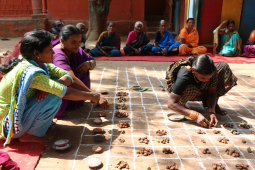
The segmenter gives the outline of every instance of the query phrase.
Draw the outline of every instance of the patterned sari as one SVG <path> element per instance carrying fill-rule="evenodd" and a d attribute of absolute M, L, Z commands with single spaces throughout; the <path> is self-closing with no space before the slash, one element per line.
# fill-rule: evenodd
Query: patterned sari
<path fill-rule="evenodd" d="M 177 41 L 180 41 L 182 37 L 183 38 L 185 39 L 186 43 L 190 44 L 193 47 L 191 48 L 185 44 L 181 44 L 179 47 L 179 55 L 185 55 L 190 52 L 194 55 L 203 54 L 205 54 L 207 50 L 206 47 L 200 46 L 198 46 L 199 40 L 199 35 L 197 30 L 193 28 L 193 29 L 189 34 L 186 28 L 183 28 L 180 33 L 178 38 Z"/>
<path fill-rule="evenodd" d="M 151 41 L 150 40 L 147 35 L 143 32 L 141 32 L 139 36 L 135 37 L 137 38 L 131 42 L 130 45 L 134 47 L 134 48 L 138 48 L 142 46 L 143 45 L 147 44 Z"/>
<path fill-rule="evenodd" d="M 237 31 L 236 30 L 232 30 L 231 32 L 232 36 L 228 36 L 230 35 L 224 32 L 226 28 L 223 29 L 218 29 L 214 30 L 213 35 L 214 33 L 214 46 L 213 53 L 216 54 L 224 55 L 229 56 L 242 56 L 242 48 L 241 50 L 242 44 L 242 40 Z"/>

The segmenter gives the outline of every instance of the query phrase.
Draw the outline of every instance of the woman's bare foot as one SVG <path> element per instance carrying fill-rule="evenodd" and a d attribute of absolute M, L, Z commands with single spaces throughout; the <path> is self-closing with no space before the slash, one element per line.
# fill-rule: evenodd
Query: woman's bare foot
<path fill-rule="evenodd" d="M 216 104 L 215 111 L 216 113 L 222 115 L 226 115 L 227 112 L 223 110 L 222 110 L 218 104 Z"/>
<path fill-rule="evenodd" d="M 159 51 L 158 50 L 157 55 L 161 56 L 159 55 L 161 55 L 163 54 Z"/>
<path fill-rule="evenodd" d="M 48 139 L 49 141 L 49 136 L 39 137 L 35 136 L 25 133 L 20 139 L 19 137 L 19 141 L 22 142 L 34 142 L 38 143 L 47 142 Z"/>
<path fill-rule="evenodd" d="M 53 123 L 56 124 L 58 120 L 57 118 L 53 118 Z"/>

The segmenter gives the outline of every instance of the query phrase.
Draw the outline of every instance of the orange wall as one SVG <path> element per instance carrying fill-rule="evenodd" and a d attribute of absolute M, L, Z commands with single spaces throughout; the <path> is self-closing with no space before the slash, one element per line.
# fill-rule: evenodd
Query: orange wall
<path fill-rule="evenodd" d="M 32 13 L 32 11 L 31 0 L 0 0 L 0 17 L 31 17 Z"/>

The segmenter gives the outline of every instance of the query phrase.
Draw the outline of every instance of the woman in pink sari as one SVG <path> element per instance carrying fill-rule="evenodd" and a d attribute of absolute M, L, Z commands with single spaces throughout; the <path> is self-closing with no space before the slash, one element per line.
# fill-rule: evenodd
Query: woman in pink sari
<path fill-rule="evenodd" d="M 246 57 L 251 57 L 251 58 L 255 57 L 255 31 L 254 29 L 251 33 L 247 42 L 247 45 L 245 45 L 243 51 L 244 51 L 243 55 Z"/>

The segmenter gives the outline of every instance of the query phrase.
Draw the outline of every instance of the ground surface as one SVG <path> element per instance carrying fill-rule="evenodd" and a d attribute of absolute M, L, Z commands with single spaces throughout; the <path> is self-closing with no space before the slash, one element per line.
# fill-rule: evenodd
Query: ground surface
<path fill-rule="evenodd" d="M 192 121 L 178 122 L 170 122 L 167 117 L 167 114 L 172 112 L 166 108 L 167 97 L 167 93 L 160 91 L 159 85 L 165 85 L 164 79 L 166 70 L 170 63 L 154 62 L 137 62 L 127 61 L 123 62 L 113 61 L 97 61 L 97 66 L 95 70 L 91 71 L 91 87 L 93 91 L 98 91 L 101 89 L 107 89 L 110 93 L 105 96 L 111 105 L 101 126 L 93 124 L 93 118 L 96 118 L 101 109 L 86 102 L 82 108 L 72 111 L 68 111 L 68 115 L 65 119 L 59 120 L 52 134 L 55 140 L 65 138 L 69 139 L 72 145 L 70 149 L 60 152 L 51 149 L 52 142 L 48 143 L 42 153 L 39 161 L 36 170 L 75 170 L 88 169 L 86 161 L 88 156 L 95 156 L 101 159 L 103 163 L 102 169 L 113 169 L 116 162 L 120 160 L 127 161 L 131 169 L 146 170 L 148 166 L 153 170 L 159 169 L 166 170 L 166 165 L 173 162 L 178 164 L 181 169 L 193 170 L 206 169 L 212 169 L 212 163 L 217 163 L 221 162 L 226 165 L 226 169 L 233 170 L 236 163 L 248 163 L 251 167 L 248 169 L 255 169 L 255 155 L 247 153 L 246 148 L 250 147 L 255 150 L 255 135 L 251 134 L 252 129 L 246 130 L 236 126 L 244 120 L 255 125 L 254 115 L 255 111 L 254 105 L 255 99 L 255 79 L 254 64 L 230 64 L 231 68 L 238 78 L 238 86 L 234 87 L 228 94 L 220 99 L 219 104 L 228 112 L 227 116 L 217 116 L 221 124 L 224 122 L 231 122 L 235 125 L 233 129 L 237 129 L 241 134 L 237 136 L 232 135 L 229 129 L 225 129 L 221 127 L 209 129 L 205 129 L 198 126 Z M 128 107 L 127 112 L 131 113 L 128 118 L 122 119 L 130 122 L 131 127 L 126 129 L 126 134 L 120 134 L 116 125 L 120 119 L 114 117 L 115 107 L 118 104 L 116 92 L 120 90 L 129 92 L 126 104 Z M 103 142 L 94 142 L 92 129 L 96 127 L 102 127 L 107 131 L 105 135 L 107 139 Z M 167 135 L 163 136 L 171 139 L 169 144 L 160 144 L 156 141 L 162 137 L 156 135 L 155 130 L 163 129 L 167 131 Z M 0 41 L 0 53 L 13 49 L 13 45 L 17 43 L 20 38 L 16 38 L 5 44 Z M 149 148 L 154 151 L 152 155 L 148 156 L 137 156 L 136 151 L 144 147 Z M 228 156 L 224 151 L 226 148 L 239 150 L 242 155 L 237 158 Z M 135 85 L 139 85 L 143 87 L 147 87 L 153 90 L 149 92 L 142 92 L 130 91 L 129 88 Z M 204 111 L 199 102 L 188 102 L 190 108 L 203 113 Z M 90 150 L 95 143 L 103 146 L 103 153 L 95 154 Z M 166 155 L 161 152 L 161 147 L 169 147 L 176 152 L 174 154 Z M 138 142 L 138 137 L 145 137 L 146 135 L 150 141 L 147 145 Z M 230 140 L 228 144 L 219 143 L 216 139 L 220 136 L 225 137 Z M 209 148 L 212 154 L 208 155 L 202 154 L 202 148 Z M 206 134 L 202 135 L 195 133 L 196 128 L 206 130 Z M 221 130 L 221 134 L 215 135 L 211 132 L 215 129 Z M 118 137 L 125 138 L 125 143 L 119 143 Z M 87 45 L 88 47 L 93 47 L 94 42 Z M 246 140 L 247 144 L 241 143 L 242 139 Z M 201 143 L 201 139 L 205 140 L 206 144 Z"/>

